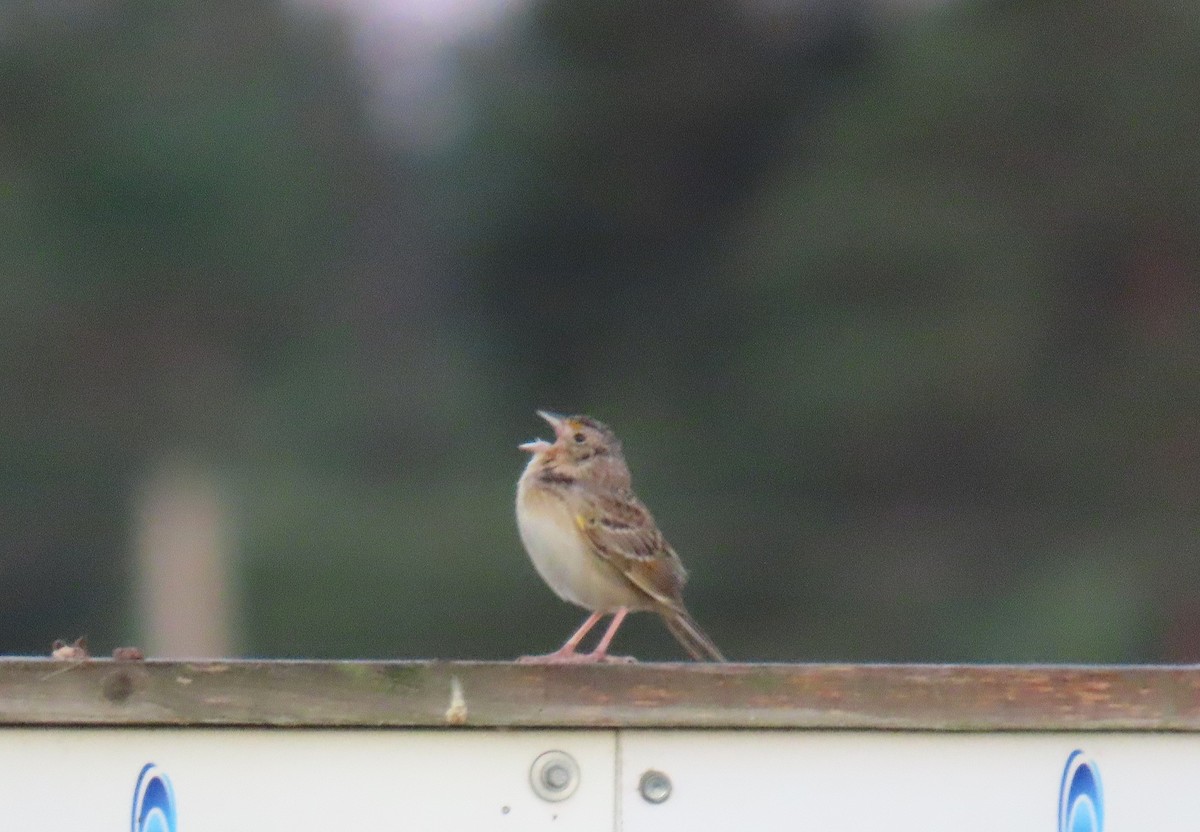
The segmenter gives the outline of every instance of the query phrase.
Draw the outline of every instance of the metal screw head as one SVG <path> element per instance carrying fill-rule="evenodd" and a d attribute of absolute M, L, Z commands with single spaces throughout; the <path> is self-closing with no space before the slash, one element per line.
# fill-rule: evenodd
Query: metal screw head
<path fill-rule="evenodd" d="M 655 770 L 647 770 L 641 777 L 639 783 L 639 792 L 646 801 L 653 804 L 661 804 L 671 796 L 672 784 L 669 778 L 665 773 Z"/>
<path fill-rule="evenodd" d="M 544 800 L 551 802 L 558 802 L 569 798 L 578 787 L 581 779 L 579 767 L 574 758 L 565 752 L 555 750 L 545 752 L 535 759 L 530 769 L 530 782 L 535 793 Z"/>

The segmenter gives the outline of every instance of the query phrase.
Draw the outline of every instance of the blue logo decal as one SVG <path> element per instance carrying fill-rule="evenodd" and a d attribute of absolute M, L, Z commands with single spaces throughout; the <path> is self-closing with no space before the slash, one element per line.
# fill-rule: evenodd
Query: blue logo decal
<path fill-rule="evenodd" d="M 1058 832 L 1103 832 L 1104 811 L 1102 786 L 1097 765 L 1080 750 L 1075 750 L 1069 756 L 1064 770 L 1060 788 Z"/>
<path fill-rule="evenodd" d="M 138 777 L 134 796 L 131 820 L 131 832 L 176 832 L 176 813 L 173 789 L 168 776 L 152 763 L 148 763 L 142 769 Z"/>

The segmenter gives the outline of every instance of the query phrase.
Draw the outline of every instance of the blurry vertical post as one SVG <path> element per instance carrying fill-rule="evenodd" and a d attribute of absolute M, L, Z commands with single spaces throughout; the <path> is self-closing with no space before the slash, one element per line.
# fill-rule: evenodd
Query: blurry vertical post
<path fill-rule="evenodd" d="M 231 655 L 234 608 L 230 558 L 230 528 L 214 474 L 203 467 L 174 461 L 159 467 L 146 479 L 138 495 L 136 509 L 137 628 L 148 655 L 161 658 L 222 657 Z"/>

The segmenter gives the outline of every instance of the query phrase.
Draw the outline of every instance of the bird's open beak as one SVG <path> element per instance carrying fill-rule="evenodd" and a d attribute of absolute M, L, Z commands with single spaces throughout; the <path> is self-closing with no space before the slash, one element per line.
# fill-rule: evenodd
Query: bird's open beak
<path fill-rule="evenodd" d="M 540 410 L 536 413 L 551 425 L 555 432 L 556 436 L 560 436 L 565 429 L 566 417 L 555 413 Z M 552 443 L 539 438 L 518 446 L 521 450 L 532 453 L 540 453 L 552 447 Z"/>
<path fill-rule="evenodd" d="M 540 453 L 552 447 L 552 443 L 539 438 L 534 440 L 518 445 L 518 449 L 531 453 Z"/>
<path fill-rule="evenodd" d="M 539 410 L 537 414 L 551 425 L 555 432 L 555 436 L 560 436 L 567 430 L 566 425 L 567 418 L 565 416 L 551 412 Z"/>

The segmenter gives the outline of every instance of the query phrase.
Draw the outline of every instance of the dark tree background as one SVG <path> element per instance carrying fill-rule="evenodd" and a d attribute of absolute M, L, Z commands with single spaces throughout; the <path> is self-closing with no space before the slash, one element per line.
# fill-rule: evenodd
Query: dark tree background
<path fill-rule="evenodd" d="M 154 472 L 181 461 L 218 481 L 238 577 L 238 652 L 257 655 L 502 657 L 555 647 L 581 617 L 542 586 L 520 548 L 512 518 L 513 485 L 525 461 L 514 445 L 542 431 L 534 407 L 591 412 L 623 436 L 640 491 L 692 571 L 688 605 L 730 655 L 751 660 L 1200 660 L 1200 233 L 1200 97 L 1200 6 L 1190 2 L 955 2 L 904 15 L 865 4 L 536 0 L 455 50 L 453 83 L 437 93 L 456 118 L 436 145 L 410 146 L 379 126 L 349 20 L 282 3 L 24 2 L 0 8 L 0 653 L 43 651 L 52 639 L 85 633 L 102 645 L 146 637 L 134 591 L 138 496 Z M 633 619 L 621 647 L 649 658 L 678 656 L 657 621 Z"/>

